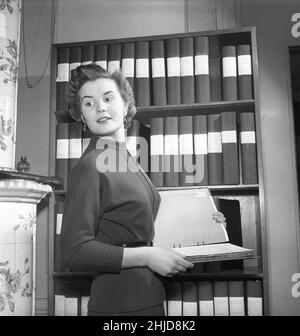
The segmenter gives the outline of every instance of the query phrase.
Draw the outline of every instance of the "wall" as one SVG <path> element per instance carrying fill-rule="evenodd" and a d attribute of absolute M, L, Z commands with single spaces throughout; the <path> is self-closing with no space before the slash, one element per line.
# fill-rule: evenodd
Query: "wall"
<path fill-rule="evenodd" d="M 272 315 L 300 315 L 300 299 L 291 297 L 291 275 L 299 271 L 299 214 L 297 192 L 295 155 L 293 113 L 292 106 L 288 46 L 300 44 L 300 38 L 296 39 L 292 37 L 291 32 L 292 23 L 291 18 L 292 14 L 300 11 L 298 0 L 283 1 L 275 0 L 241 0 L 241 24 L 247 26 L 255 25 L 257 29 L 260 93 L 262 144 L 265 188 L 265 199 L 267 227 L 269 280 L 270 308 Z"/>
<path fill-rule="evenodd" d="M 261 120 L 264 164 L 265 194 L 270 278 L 271 314 L 275 315 L 286 314 L 300 314 L 300 300 L 291 297 L 291 274 L 299 272 L 298 247 L 299 231 L 294 149 L 293 126 L 287 45 L 299 44 L 298 40 L 292 38 L 290 33 L 291 21 L 291 13 L 296 11 L 296 1 L 220 0 L 100 0 L 57 0 L 57 10 L 55 39 L 57 43 L 66 42 L 173 33 L 189 31 L 231 28 L 241 25 L 248 26 L 257 25 L 259 67 L 260 65 L 260 89 L 262 116 Z M 17 157 L 26 153 L 35 173 L 47 174 L 49 138 L 49 65 L 46 70 L 46 75 L 37 87 L 30 89 L 25 86 L 23 61 L 21 56 L 21 73 L 19 83 Z M 26 0 L 25 9 L 28 8 L 25 28 L 27 33 L 26 47 L 31 53 L 29 72 L 33 81 L 42 72 L 49 48 L 50 34 L 50 1 Z M 47 293 L 47 226 L 46 217 L 42 217 L 44 210 L 38 219 L 38 264 L 37 297 L 42 307 L 46 307 Z M 40 4 L 45 2 L 47 10 L 43 11 L 38 37 L 34 37 L 39 20 Z M 35 40 L 37 50 L 31 50 Z"/>

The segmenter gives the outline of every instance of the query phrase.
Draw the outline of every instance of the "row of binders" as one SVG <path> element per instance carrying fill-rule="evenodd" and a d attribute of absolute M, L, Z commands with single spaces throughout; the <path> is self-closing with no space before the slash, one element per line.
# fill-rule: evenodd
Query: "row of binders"
<path fill-rule="evenodd" d="M 215 281 L 169 281 L 166 285 L 166 312 L 167 316 L 263 316 L 262 284 L 262 280 L 233 280 L 225 281 L 217 280 Z"/>
<path fill-rule="evenodd" d="M 166 297 L 164 304 L 165 312 L 165 316 L 263 316 L 262 280 L 238 280 L 220 281 L 222 280 L 208 281 L 201 280 L 197 281 L 180 281 L 172 280 L 165 283 Z M 87 305 L 88 305 L 90 284 L 86 281 L 82 282 L 65 280 L 61 281 L 54 297 L 54 312 L 55 316 L 87 316 L 88 312 Z"/>
<path fill-rule="evenodd" d="M 136 98 L 137 107 L 203 103 L 214 101 L 231 101 L 249 99 L 253 99 L 253 79 L 251 46 L 247 44 L 231 45 L 221 45 L 219 36 L 196 36 L 192 37 L 171 38 L 163 40 L 141 41 L 106 44 L 102 43 L 68 47 L 58 47 L 57 52 L 57 75 L 56 79 L 57 95 L 56 111 L 68 111 L 68 83 L 71 71 L 81 64 L 87 64 L 94 62 L 111 72 L 120 69 L 131 84 Z"/>
<path fill-rule="evenodd" d="M 150 139 L 150 149 L 149 143 L 139 131 L 139 124 L 136 120 L 127 133 L 127 146 L 132 156 L 136 158 L 145 171 L 149 172 L 150 178 L 157 187 L 196 185 L 236 185 L 242 183 L 246 185 L 258 183 L 256 144 L 255 117 L 253 112 L 242 112 L 238 115 L 234 112 L 224 112 L 216 114 L 157 118 L 151 118 Z M 79 159 L 90 141 L 89 134 L 83 133 L 80 123 L 59 123 L 56 127 L 56 176 L 62 177 L 66 188 L 68 175 Z"/>
<path fill-rule="evenodd" d="M 90 289 L 90 281 L 74 281 L 64 280 L 62 281 L 56 281 L 55 285 L 54 306 L 54 316 L 88 316 L 88 305 Z"/>
<path fill-rule="evenodd" d="M 254 184 L 258 182 L 257 171 L 256 138 L 254 113 L 250 112 L 239 113 L 238 120 L 235 112 L 223 112 L 218 114 L 156 118 L 151 119 L 151 131 L 150 143 L 151 155 L 150 176 L 155 185 L 159 187 L 164 186 L 209 185 L 221 185 Z"/>

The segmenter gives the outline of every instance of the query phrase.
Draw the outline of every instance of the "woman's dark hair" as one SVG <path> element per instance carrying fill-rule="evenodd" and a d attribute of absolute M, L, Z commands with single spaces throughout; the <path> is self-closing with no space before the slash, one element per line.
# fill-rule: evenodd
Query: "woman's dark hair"
<path fill-rule="evenodd" d="M 116 84 L 119 90 L 121 96 L 125 102 L 128 106 L 127 114 L 124 121 L 124 125 L 125 129 L 129 128 L 136 112 L 135 100 L 133 94 L 131 86 L 127 80 L 120 71 L 116 71 L 112 73 L 105 70 L 100 66 L 94 63 L 89 63 L 91 64 L 79 66 L 71 71 L 71 78 L 69 82 L 69 94 L 70 116 L 77 121 L 81 121 L 81 109 L 80 105 L 79 92 L 82 86 L 86 83 L 97 79 L 104 78 L 112 79 Z"/>

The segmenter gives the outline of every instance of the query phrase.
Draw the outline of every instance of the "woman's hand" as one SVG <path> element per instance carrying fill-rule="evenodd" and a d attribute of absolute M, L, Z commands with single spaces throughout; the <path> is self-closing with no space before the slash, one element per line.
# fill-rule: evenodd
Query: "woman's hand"
<path fill-rule="evenodd" d="M 184 259 L 183 255 L 170 249 L 161 248 L 157 247 L 139 247 L 135 248 L 124 248 L 123 259 L 122 264 L 122 268 L 137 267 L 149 267 L 152 271 L 157 273 L 163 276 L 172 276 L 180 272 L 185 272 L 188 268 L 192 268 L 194 265 L 190 262 Z"/>
<path fill-rule="evenodd" d="M 222 223 L 224 226 L 226 230 L 226 219 L 224 215 L 222 215 L 224 214 L 218 211 L 217 211 L 213 213 L 212 218 L 218 223 Z"/>
<path fill-rule="evenodd" d="M 180 272 L 184 272 L 188 269 L 194 267 L 193 263 L 190 262 L 184 259 L 184 256 L 177 252 L 168 249 L 156 247 L 149 247 L 143 251 L 145 259 L 145 264 L 153 271 L 163 276 L 172 276 Z"/>

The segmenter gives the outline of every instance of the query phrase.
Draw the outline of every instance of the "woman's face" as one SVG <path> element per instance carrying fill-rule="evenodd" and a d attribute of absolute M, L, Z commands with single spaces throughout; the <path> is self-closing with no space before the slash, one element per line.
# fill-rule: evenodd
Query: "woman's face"
<path fill-rule="evenodd" d="M 83 118 L 91 132 L 100 136 L 111 138 L 116 141 L 125 141 L 124 120 L 124 116 L 126 115 L 128 106 L 124 101 L 114 80 L 107 78 L 101 78 L 88 82 L 83 85 L 79 91 L 80 105 Z"/>

